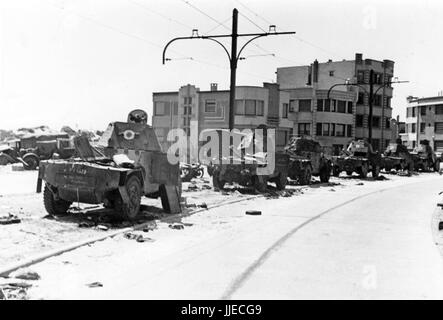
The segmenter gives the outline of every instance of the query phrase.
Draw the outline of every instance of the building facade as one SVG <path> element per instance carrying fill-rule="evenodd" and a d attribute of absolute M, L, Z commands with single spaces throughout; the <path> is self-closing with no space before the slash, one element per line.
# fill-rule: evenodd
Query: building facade
<path fill-rule="evenodd" d="M 217 85 L 212 83 L 210 91 L 203 91 L 193 85 L 188 84 L 173 92 L 159 92 L 153 93 L 153 111 L 152 124 L 157 134 L 160 143 L 165 150 L 173 143 L 166 140 L 170 129 L 181 128 L 190 136 L 191 121 L 197 126 L 199 135 L 204 129 L 229 129 L 229 90 L 218 90 Z M 289 93 L 280 91 L 278 84 L 264 83 L 263 87 L 249 86 L 236 86 L 234 125 L 236 129 L 254 129 L 263 124 L 276 128 L 276 150 L 282 150 L 292 133 L 293 124 L 285 112 L 289 109 Z"/>
<path fill-rule="evenodd" d="M 411 97 L 406 98 L 408 102 L 406 116 L 406 132 L 404 135 L 405 144 L 411 149 L 417 147 L 420 142 L 427 139 L 430 143 L 430 146 L 437 152 L 443 152 L 443 96 L 421 98 Z"/>
<path fill-rule="evenodd" d="M 393 88 L 385 84 L 390 82 L 394 74 L 394 62 L 389 60 L 378 61 L 371 59 L 363 59 L 362 54 L 357 53 L 354 60 L 332 61 L 321 63 L 315 62 L 308 66 L 301 66 L 277 68 L 277 82 L 282 89 L 291 93 L 291 98 L 296 105 L 301 98 L 299 94 L 311 92 L 311 110 L 305 109 L 304 113 L 311 112 L 310 117 L 306 114 L 301 118 L 309 123 L 312 129 L 310 135 L 318 137 L 320 141 L 328 145 L 338 147 L 347 140 L 342 137 L 337 137 L 335 133 L 331 133 L 331 125 L 335 124 L 335 126 L 345 124 L 350 131 L 346 131 L 346 138 L 368 138 L 369 134 L 368 126 L 369 110 L 369 79 L 370 69 L 374 71 L 375 78 L 372 127 L 372 143 L 375 150 L 383 150 L 393 137 L 390 126 L 392 113 L 391 100 L 393 93 Z M 337 86 L 331 91 L 330 100 L 326 102 L 327 108 L 322 107 L 328 91 L 333 85 L 346 83 L 346 82 L 359 84 L 356 86 Z M 329 124 L 329 135 L 325 137 L 317 134 L 321 132 L 327 133 Z M 300 121 L 304 127 L 299 116 L 295 115 L 296 127 Z M 343 112 L 343 102 L 338 102 L 343 100 L 346 105 L 346 112 Z M 338 111 L 338 103 L 340 103 L 340 111 Z M 353 103 L 351 115 L 351 100 Z"/>

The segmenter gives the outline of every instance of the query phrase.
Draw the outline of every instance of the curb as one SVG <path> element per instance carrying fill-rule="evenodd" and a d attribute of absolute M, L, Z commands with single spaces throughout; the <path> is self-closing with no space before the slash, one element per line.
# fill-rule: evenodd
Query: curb
<path fill-rule="evenodd" d="M 105 240 L 105 239 L 114 237 L 120 234 L 141 229 L 152 222 L 145 222 L 134 226 L 122 229 L 97 237 L 84 240 L 61 248 L 55 249 L 50 251 L 25 260 L 10 265 L 0 269 L 0 277 L 8 277 L 10 273 L 18 269 L 27 267 L 34 264 L 41 262 L 47 259 L 76 249 L 96 242 Z M 261 197 L 264 195 L 259 194 L 241 199 L 237 199 L 221 203 L 211 206 L 193 211 L 188 213 L 175 215 L 159 219 L 160 222 L 168 222 L 168 220 L 178 219 L 212 209 L 235 203 L 249 200 Z"/>

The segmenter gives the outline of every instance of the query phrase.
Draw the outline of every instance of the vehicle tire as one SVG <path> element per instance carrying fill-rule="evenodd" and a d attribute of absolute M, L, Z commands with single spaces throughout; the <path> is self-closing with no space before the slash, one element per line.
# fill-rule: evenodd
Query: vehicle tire
<path fill-rule="evenodd" d="M 352 176 L 353 172 L 354 171 L 346 171 L 346 173 L 348 176 Z"/>
<path fill-rule="evenodd" d="M 341 171 L 338 166 L 333 166 L 332 173 L 333 171 L 333 176 L 335 177 L 339 177 Z"/>
<path fill-rule="evenodd" d="M 303 169 L 300 175 L 298 180 L 300 185 L 309 185 L 311 181 L 312 176 L 312 172 L 310 167 L 307 167 L 304 171 Z"/>
<path fill-rule="evenodd" d="M 212 178 L 213 182 L 213 186 L 215 190 L 223 190 L 224 186 L 226 182 L 220 179 L 218 171 L 214 171 L 213 174 Z"/>
<path fill-rule="evenodd" d="M 261 193 L 263 193 L 267 191 L 267 179 L 263 177 L 261 180 L 258 176 L 254 176 L 253 179 L 254 188 Z"/>
<path fill-rule="evenodd" d="M 280 173 L 278 177 L 277 177 L 275 181 L 277 189 L 278 190 L 285 190 L 287 183 L 287 174 L 283 173 Z"/>
<path fill-rule="evenodd" d="M 379 166 L 375 166 L 372 170 L 372 177 L 375 178 L 373 179 L 378 178 L 380 172 L 380 168 Z"/>
<path fill-rule="evenodd" d="M 439 172 L 440 166 L 440 162 L 441 161 L 437 160 L 436 161 L 434 164 L 434 168 L 433 168 L 435 172 Z"/>
<path fill-rule="evenodd" d="M 9 162 L 9 161 L 8 157 L 3 154 L 0 154 L 0 166 L 3 166 L 8 164 Z"/>
<path fill-rule="evenodd" d="M 68 210 L 72 203 L 61 199 L 56 200 L 54 195 L 53 193 L 48 186 L 49 185 L 45 185 L 44 191 L 43 194 L 43 198 L 44 206 L 48 214 L 56 216 L 66 214 Z"/>
<path fill-rule="evenodd" d="M 424 172 L 428 172 L 429 170 L 429 168 L 428 161 L 424 161 L 423 163 L 422 170 Z"/>
<path fill-rule="evenodd" d="M 330 176 L 330 170 L 329 166 L 324 166 L 320 171 L 320 180 L 322 183 L 326 183 L 329 182 Z"/>
<path fill-rule="evenodd" d="M 142 193 L 142 185 L 139 178 L 135 175 L 131 175 L 126 181 L 125 186 L 129 199 L 129 203 L 124 203 L 121 197 L 116 201 L 116 210 L 120 212 L 122 218 L 129 220 L 134 220 L 139 213 L 141 201 Z"/>
<path fill-rule="evenodd" d="M 363 163 L 360 169 L 360 174 L 361 178 L 367 178 L 368 170 L 369 172 L 368 168 L 368 164 L 367 163 Z"/>
<path fill-rule="evenodd" d="M 36 155 L 32 154 L 27 154 L 23 156 L 23 160 L 26 164 L 27 162 L 27 166 L 24 166 L 25 170 L 33 170 L 37 169 L 40 160 Z"/>

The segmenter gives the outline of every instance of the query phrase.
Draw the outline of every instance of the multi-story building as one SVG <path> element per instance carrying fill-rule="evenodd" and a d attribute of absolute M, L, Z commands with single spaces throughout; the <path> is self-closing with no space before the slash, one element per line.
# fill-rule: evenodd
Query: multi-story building
<path fill-rule="evenodd" d="M 191 120 L 198 129 L 198 135 L 205 129 L 229 129 L 229 90 L 218 90 L 217 84 L 211 84 L 210 91 L 203 91 L 193 85 L 188 84 L 173 92 L 153 92 L 153 111 L 152 124 L 156 131 L 160 143 L 164 148 L 168 148 L 172 142 L 167 142 L 168 131 L 175 128 L 181 128 L 190 136 Z M 249 86 L 236 86 L 234 125 L 236 129 L 254 129 L 263 124 L 276 128 L 276 150 L 283 149 L 292 133 L 293 123 L 288 119 L 289 93 L 279 90 L 278 84 L 264 83 L 263 87 Z"/>
<path fill-rule="evenodd" d="M 391 102 L 393 88 L 385 84 L 390 82 L 393 75 L 394 62 L 389 60 L 378 61 L 371 59 L 363 59 L 362 54 L 357 53 L 354 60 L 332 61 L 321 63 L 315 62 L 308 66 L 301 66 L 277 68 L 277 82 L 282 90 L 288 91 L 295 107 L 291 109 L 295 113 L 291 118 L 296 122 L 295 126 L 299 128 L 310 126 L 310 135 L 316 137 L 322 142 L 337 148 L 352 138 L 369 138 L 368 122 L 369 112 L 369 79 L 370 69 L 374 71 L 375 78 L 373 107 L 372 132 L 372 143 L 375 150 L 382 150 L 392 138 L 390 123 L 392 113 Z M 330 100 L 326 101 L 326 94 L 333 85 L 346 82 L 359 84 L 356 86 L 337 86 L 331 91 Z M 336 132 L 331 132 L 331 126 L 338 126 L 346 125 L 345 140 L 340 130 L 338 137 Z M 300 100 L 303 105 L 301 111 L 296 106 L 300 104 Z"/>
<path fill-rule="evenodd" d="M 443 96 L 436 96 L 432 97 L 427 97 L 423 98 L 409 97 L 407 99 L 408 103 L 406 117 L 406 133 L 405 135 L 408 148 L 412 149 L 418 146 L 417 140 L 420 144 L 423 140 L 428 140 L 435 151 L 439 152 L 443 152 Z"/>

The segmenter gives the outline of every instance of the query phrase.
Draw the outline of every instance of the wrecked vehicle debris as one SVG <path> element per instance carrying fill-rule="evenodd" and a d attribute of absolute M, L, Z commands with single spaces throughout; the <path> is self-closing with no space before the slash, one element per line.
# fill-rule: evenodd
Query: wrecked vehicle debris
<path fill-rule="evenodd" d="M 181 212 L 179 200 L 181 195 L 181 183 L 178 164 L 172 166 L 167 159 L 167 154 L 163 152 L 157 138 L 153 128 L 146 123 L 147 114 L 141 110 L 133 110 L 128 117 L 129 122 L 115 122 L 110 124 L 96 147 L 92 147 L 86 137 L 76 137 L 74 141 L 78 157 L 65 160 L 50 160 L 42 161 L 39 170 L 37 185 L 37 193 L 42 192 L 42 182 L 45 181 L 43 196 L 45 208 L 50 215 L 65 215 L 72 203 L 77 202 L 96 204 L 103 203 L 106 207 L 115 209 L 123 219 L 134 220 L 139 213 L 141 197 L 161 198 L 163 209 L 169 213 L 177 213 Z"/>
<path fill-rule="evenodd" d="M 20 220 L 16 215 L 10 214 L 7 215 L 9 216 L 0 216 L 0 225 L 16 224 L 21 222 L 21 218 Z"/>
<path fill-rule="evenodd" d="M 191 164 L 184 163 L 180 165 L 180 171 L 182 182 L 189 182 L 194 178 L 202 178 L 204 175 L 204 169 L 200 163 L 197 163 Z"/>

